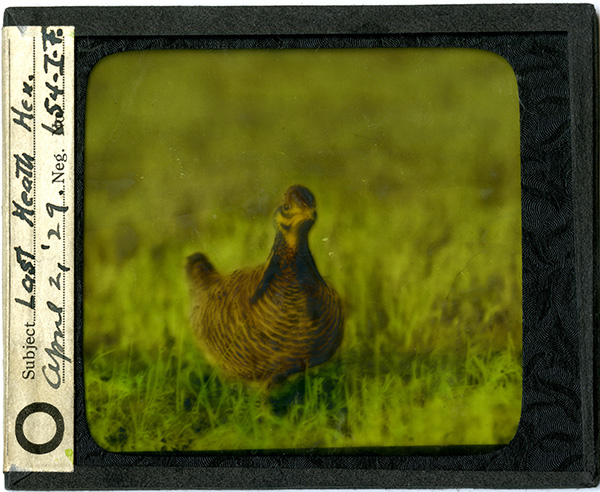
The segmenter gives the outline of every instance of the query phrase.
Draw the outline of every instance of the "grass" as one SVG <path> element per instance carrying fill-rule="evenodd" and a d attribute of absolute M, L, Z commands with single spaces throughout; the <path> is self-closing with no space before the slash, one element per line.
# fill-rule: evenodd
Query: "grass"
<path fill-rule="evenodd" d="M 86 201 L 84 313 L 85 386 L 88 421 L 95 440 L 109 451 L 191 451 L 257 449 L 293 449 L 500 444 L 508 442 L 517 430 L 521 400 L 521 270 L 518 103 L 514 75 L 506 63 L 494 54 L 467 50 L 376 50 L 370 53 L 348 50 L 344 52 L 187 52 L 125 53 L 104 59 L 91 75 L 86 122 Z M 203 360 L 192 337 L 189 320 L 189 295 L 183 268 L 186 256 L 198 250 L 206 253 L 221 272 L 265 262 L 274 237 L 271 215 L 286 187 L 297 183 L 307 185 L 316 196 L 319 216 L 309 240 L 319 271 L 336 287 L 344 302 L 346 317 L 344 342 L 332 360 L 267 390 L 224 379 Z"/>

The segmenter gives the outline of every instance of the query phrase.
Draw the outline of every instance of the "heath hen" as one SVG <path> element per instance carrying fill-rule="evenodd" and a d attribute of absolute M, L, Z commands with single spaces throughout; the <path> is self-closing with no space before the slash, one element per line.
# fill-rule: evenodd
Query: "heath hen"
<path fill-rule="evenodd" d="M 309 249 L 308 233 L 316 219 L 316 206 L 314 196 L 306 187 L 296 185 L 288 189 L 273 216 L 276 233 L 272 249 L 266 264 L 253 268 L 240 269 L 227 276 L 218 273 L 205 255 L 198 253 L 189 256 L 186 268 L 191 287 L 192 299 L 192 324 L 196 338 L 206 358 L 230 377 L 252 382 L 278 382 L 293 374 L 327 361 L 340 345 L 343 334 L 343 313 L 340 298 L 334 288 L 321 277 Z"/>

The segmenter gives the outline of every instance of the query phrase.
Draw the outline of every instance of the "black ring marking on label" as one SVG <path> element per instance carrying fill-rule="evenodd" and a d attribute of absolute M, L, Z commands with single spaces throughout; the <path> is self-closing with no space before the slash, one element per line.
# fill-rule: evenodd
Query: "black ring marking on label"
<path fill-rule="evenodd" d="M 39 402 L 35 402 L 28 405 L 21 410 L 17 416 L 15 426 L 15 432 L 16 438 L 21 447 L 26 451 L 33 454 L 46 454 L 53 451 L 59 446 L 63 439 L 64 435 L 64 418 L 58 409 L 54 406 L 48 403 Z M 34 413 L 46 413 L 53 419 L 56 425 L 56 431 L 54 436 L 48 442 L 41 444 L 32 443 L 25 435 L 23 430 L 24 424 L 27 418 Z"/>

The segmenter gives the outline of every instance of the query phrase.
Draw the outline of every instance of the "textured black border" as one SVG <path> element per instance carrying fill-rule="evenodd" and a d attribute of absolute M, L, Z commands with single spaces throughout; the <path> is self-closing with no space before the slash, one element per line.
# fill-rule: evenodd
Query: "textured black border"
<path fill-rule="evenodd" d="M 501 487 L 508 488 L 590 487 L 598 483 L 598 428 L 597 299 L 598 197 L 597 18 L 592 5 L 550 5 L 440 6 L 412 7 L 139 7 L 13 8 L 5 10 L 4 25 L 74 25 L 76 29 L 76 137 L 77 267 L 82 266 L 83 162 L 84 103 L 88 72 L 103 55 L 123 50 L 169 48 L 285 48 L 407 46 L 429 47 L 448 46 L 487 49 L 507 58 L 517 76 L 521 106 L 524 338 L 524 390 L 522 419 L 515 439 L 503 448 L 475 454 L 458 449 L 452 452 L 385 455 L 364 450 L 357 453 L 327 454 L 262 453 L 258 455 L 215 453 L 176 455 L 144 455 L 107 453 L 92 441 L 85 420 L 81 340 L 82 284 L 79 276 L 76 288 L 78 322 L 76 337 L 76 471 L 72 473 L 5 473 L 7 489 L 207 488 L 262 488 L 266 487 L 323 488 Z"/>

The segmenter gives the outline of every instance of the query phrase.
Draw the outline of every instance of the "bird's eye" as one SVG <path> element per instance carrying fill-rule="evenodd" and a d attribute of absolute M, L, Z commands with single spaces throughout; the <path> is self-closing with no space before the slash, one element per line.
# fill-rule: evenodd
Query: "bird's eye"
<path fill-rule="evenodd" d="M 285 211 L 289 211 L 290 207 L 288 204 L 284 204 L 286 205 L 283 205 L 282 209 Z"/>

